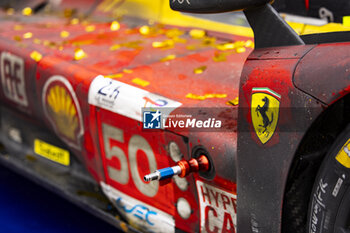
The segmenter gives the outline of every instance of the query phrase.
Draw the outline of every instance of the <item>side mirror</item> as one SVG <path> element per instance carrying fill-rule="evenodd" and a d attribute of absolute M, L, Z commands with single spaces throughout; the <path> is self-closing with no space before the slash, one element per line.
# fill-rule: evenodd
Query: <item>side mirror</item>
<path fill-rule="evenodd" d="M 170 5 L 171 9 L 178 11 L 194 13 L 216 13 L 234 11 L 257 7 L 271 2 L 274 0 L 170 0 Z"/>

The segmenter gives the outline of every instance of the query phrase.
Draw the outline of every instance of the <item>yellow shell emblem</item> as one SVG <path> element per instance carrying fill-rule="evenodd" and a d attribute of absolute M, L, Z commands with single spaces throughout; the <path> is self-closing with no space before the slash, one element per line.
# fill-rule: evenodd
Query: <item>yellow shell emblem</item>
<path fill-rule="evenodd" d="M 272 137 L 276 129 L 279 115 L 279 109 L 281 96 L 277 93 L 273 91 L 268 88 L 252 88 L 251 110 L 251 114 L 253 126 L 257 136 L 262 143 L 263 144 L 267 143 Z"/>
<path fill-rule="evenodd" d="M 69 139 L 75 140 L 75 132 L 78 127 L 78 122 L 77 111 L 75 106 L 70 95 L 64 87 L 57 85 L 51 88 L 48 92 L 47 99 L 49 115 L 51 115 L 55 122 L 59 132 L 60 132 Z"/>
<path fill-rule="evenodd" d="M 79 106 L 75 94 L 71 85 L 67 80 L 60 76 L 52 76 L 46 83 L 44 87 L 43 103 L 46 115 L 49 120 L 55 129 L 56 132 L 61 138 L 63 140 L 70 145 L 78 147 L 79 143 L 79 138 L 82 134 L 83 130 L 82 129 L 81 114 Z"/>

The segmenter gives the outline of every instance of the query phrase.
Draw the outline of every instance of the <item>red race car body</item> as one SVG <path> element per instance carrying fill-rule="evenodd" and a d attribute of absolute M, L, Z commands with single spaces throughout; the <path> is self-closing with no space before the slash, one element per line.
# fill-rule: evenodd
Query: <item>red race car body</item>
<path fill-rule="evenodd" d="M 2 13 L 0 37 L 1 105 L 1 139 L 8 153 L 0 157 L 3 163 L 21 170 L 83 205 L 89 206 L 123 230 L 138 230 L 152 232 L 237 232 L 277 232 L 290 225 L 281 219 L 287 219 L 288 187 L 301 172 L 291 168 L 308 152 L 318 152 L 325 148 L 326 139 L 312 138 L 309 133 L 319 130 L 319 135 L 326 135 L 330 130 L 317 127 L 330 120 L 323 115 L 338 115 L 348 98 L 350 64 L 348 60 L 350 45 L 347 33 L 330 36 L 306 36 L 303 43 L 288 46 L 280 45 L 253 49 L 253 39 L 248 37 L 147 23 L 134 18 L 114 21 L 101 11 L 94 12 L 88 20 L 77 20 L 65 9 L 66 16 L 51 14 L 26 15 Z M 204 171 L 161 181 L 144 182 L 143 177 L 156 170 L 177 165 L 179 161 L 197 158 L 204 154 L 210 166 Z M 160 109 L 174 115 L 206 116 L 208 127 L 190 121 L 190 127 L 185 129 L 168 117 L 161 129 L 146 129 L 144 110 Z M 342 115 L 332 128 L 336 136 L 348 119 Z M 94 8 L 95 1 L 76 2 L 77 6 L 86 9 Z M 64 0 L 59 7 L 75 8 L 74 4 Z M 317 144 L 322 144 L 305 150 L 304 144 Z M 214 127 L 219 120 L 221 125 L 217 131 Z M 103 196 L 108 198 L 113 207 L 108 204 Z"/>

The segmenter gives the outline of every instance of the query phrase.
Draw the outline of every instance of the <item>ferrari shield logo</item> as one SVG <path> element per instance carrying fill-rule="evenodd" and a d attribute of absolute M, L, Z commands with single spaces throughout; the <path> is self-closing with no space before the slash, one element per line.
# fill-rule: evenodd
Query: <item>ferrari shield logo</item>
<path fill-rule="evenodd" d="M 268 88 L 252 88 L 251 110 L 251 114 L 253 126 L 256 133 L 261 142 L 264 144 L 270 140 L 274 133 L 276 129 L 277 124 L 279 115 L 279 109 L 281 96 L 277 93 L 273 91 Z"/>

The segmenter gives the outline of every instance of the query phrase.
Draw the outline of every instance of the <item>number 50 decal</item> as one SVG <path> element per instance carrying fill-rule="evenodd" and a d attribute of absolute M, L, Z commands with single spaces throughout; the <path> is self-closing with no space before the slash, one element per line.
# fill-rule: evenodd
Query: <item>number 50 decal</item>
<path fill-rule="evenodd" d="M 134 135 L 129 139 L 128 148 L 129 166 L 128 168 L 128 159 L 124 152 L 121 148 L 116 145 L 118 143 L 111 143 L 112 139 L 122 144 L 126 143 L 124 139 L 124 134 L 123 130 L 104 123 L 102 123 L 103 138 L 104 142 L 104 147 L 106 159 L 111 160 L 114 158 L 118 159 L 120 163 L 120 169 L 117 169 L 107 164 L 107 171 L 110 178 L 116 182 L 124 185 L 128 184 L 129 180 L 129 168 L 130 167 L 131 176 L 135 185 L 140 192 L 149 197 L 153 197 L 157 194 L 159 186 L 159 182 L 144 183 L 142 178 L 139 173 L 137 162 L 137 151 L 139 150 L 143 151 L 146 155 L 148 162 L 144 163 L 149 165 L 150 172 L 157 170 L 157 166 L 155 156 L 151 147 L 147 141 L 143 137 L 139 135 Z"/>

